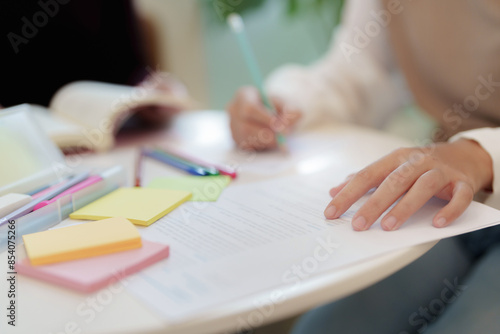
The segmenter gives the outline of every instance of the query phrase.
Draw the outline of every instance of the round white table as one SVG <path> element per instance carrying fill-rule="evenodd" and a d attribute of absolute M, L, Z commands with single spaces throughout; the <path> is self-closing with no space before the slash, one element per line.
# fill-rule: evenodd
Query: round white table
<path fill-rule="evenodd" d="M 23 276 L 18 276 L 18 322 L 16 327 L 7 326 L 4 315 L 0 325 L 0 333 L 58 333 L 139 333 L 143 334 L 164 333 L 229 333 L 235 330 L 242 319 L 253 319 L 261 313 L 262 324 L 274 322 L 306 311 L 314 307 L 346 296 L 373 284 L 386 277 L 412 262 L 433 247 L 435 241 L 402 250 L 338 270 L 324 273 L 307 279 L 282 302 L 274 305 L 272 310 L 260 310 L 253 303 L 260 296 L 254 295 L 205 311 L 203 315 L 172 326 L 124 290 L 115 292 L 105 303 L 95 301 L 99 292 L 87 295 L 78 293 Z M 142 144 L 166 142 L 173 146 L 212 160 L 224 162 L 241 153 L 234 148 L 228 128 L 228 120 L 225 113 L 218 111 L 202 111 L 181 114 L 173 120 L 167 129 L 159 131 L 130 133 L 119 136 L 116 147 L 111 151 L 104 154 L 91 154 L 69 157 L 67 162 L 75 166 L 80 164 L 93 167 L 107 167 L 121 163 L 127 171 L 127 183 L 133 185 L 133 168 L 137 147 Z M 347 175 L 398 147 L 412 145 L 408 141 L 370 129 L 341 124 L 328 124 L 312 131 L 336 143 L 330 155 L 296 161 L 276 174 L 258 174 L 245 172 L 245 164 L 241 165 L 241 172 L 233 184 L 242 184 L 287 175 L 311 173 L 328 168 L 334 173 Z M 154 164 L 145 166 L 143 183 L 165 172 L 165 167 Z M 0 289 L 3 296 L 7 290 L 3 278 Z M 0 258 L 2 269 L 6 262 L 4 252 Z"/>

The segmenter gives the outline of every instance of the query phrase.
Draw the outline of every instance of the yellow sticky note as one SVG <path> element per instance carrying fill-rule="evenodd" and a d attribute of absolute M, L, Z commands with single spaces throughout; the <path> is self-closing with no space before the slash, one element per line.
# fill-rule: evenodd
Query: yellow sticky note
<path fill-rule="evenodd" d="M 183 190 L 190 191 L 193 195 L 190 201 L 216 201 L 225 187 L 230 183 L 231 179 L 229 176 L 223 175 L 216 176 L 193 176 L 171 177 L 167 177 L 155 178 L 152 182 L 148 184 L 148 188 Z"/>
<path fill-rule="evenodd" d="M 26 251 L 32 265 L 40 265 L 66 261 L 79 259 L 123 251 L 136 248 L 140 248 L 142 245 L 141 237 L 138 231 L 131 222 L 124 218 L 118 217 L 109 219 L 40 232 L 26 235 L 23 236 Z"/>
<path fill-rule="evenodd" d="M 75 219 L 79 219 L 98 220 L 113 217 L 124 217 L 128 219 L 133 223 L 137 225 L 148 226 L 174 209 L 191 197 L 191 193 L 186 191 L 140 188 L 121 188 L 70 214 L 70 218 Z"/>

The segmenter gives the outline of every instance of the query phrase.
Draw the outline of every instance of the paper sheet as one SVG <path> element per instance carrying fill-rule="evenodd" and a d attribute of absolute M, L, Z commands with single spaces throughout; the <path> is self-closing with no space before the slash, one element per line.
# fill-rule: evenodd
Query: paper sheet
<path fill-rule="evenodd" d="M 191 192 L 192 194 L 190 201 L 216 201 L 226 186 L 230 183 L 231 179 L 229 176 L 221 175 L 215 176 L 190 176 L 168 177 L 164 177 L 156 178 L 148 184 L 147 188 L 178 190 L 183 190 Z"/>
<path fill-rule="evenodd" d="M 109 194 L 70 214 L 70 218 L 75 219 L 80 219 L 97 220 L 114 217 L 123 217 L 128 219 L 134 224 L 139 225 L 148 226 L 174 209 L 191 197 L 191 193 L 186 191 L 156 189 L 140 188 L 121 188 Z"/>
<path fill-rule="evenodd" d="M 141 272 L 128 287 L 130 291 L 153 308 L 171 322 L 194 316 L 219 304 L 233 300 L 258 292 L 283 287 L 292 287 L 311 276 L 332 270 L 401 248 L 447 237 L 492 225 L 500 221 L 500 211 L 485 206 L 474 202 L 462 216 L 448 228 L 438 229 L 431 226 L 432 217 L 444 203 L 439 200 L 432 200 L 397 231 L 391 232 L 382 231 L 378 221 L 368 232 L 353 232 L 349 220 L 355 210 L 366 198 L 357 203 L 340 219 L 332 221 L 325 220 L 322 212 L 329 201 L 328 190 L 332 185 L 331 172 L 292 177 L 228 188 L 216 203 L 187 203 L 149 228 L 141 230 L 143 238 L 171 244 L 171 256 L 168 262 Z"/>
<path fill-rule="evenodd" d="M 278 174 L 296 165 L 298 161 L 313 157 L 317 157 L 334 151 L 339 146 L 344 144 L 345 139 L 340 139 L 332 140 L 332 134 L 302 133 L 287 138 L 287 153 L 272 151 L 273 150 L 256 153 L 239 150 L 233 151 L 227 164 L 238 167 L 240 172 L 246 172 L 264 175 Z"/>

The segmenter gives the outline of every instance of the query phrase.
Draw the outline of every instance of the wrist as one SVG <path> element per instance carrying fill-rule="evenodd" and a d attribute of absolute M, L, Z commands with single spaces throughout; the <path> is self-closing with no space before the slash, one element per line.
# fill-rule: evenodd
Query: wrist
<path fill-rule="evenodd" d="M 455 144 L 459 148 L 460 152 L 459 154 L 463 157 L 463 165 L 467 170 L 467 172 L 474 181 L 475 185 L 475 192 L 482 190 L 491 190 L 493 181 L 493 163 L 490 155 L 479 143 L 474 140 L 462 138 L 452 143 L 452 145 Z"/>

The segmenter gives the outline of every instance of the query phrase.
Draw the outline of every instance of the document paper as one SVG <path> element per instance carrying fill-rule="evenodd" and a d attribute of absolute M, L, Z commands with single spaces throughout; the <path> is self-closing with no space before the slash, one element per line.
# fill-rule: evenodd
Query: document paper
<path fill-rule="evenodd" d="M 433 216 L 445 204 L 441 200 L 433 199 L 396 232 L 382 231 L 379 220 L 367 232 L 353 232 L 350 222 L 352 215 L 367 197 L 363 198 L 339 219 L 331 221 L 324 219 L 323 211 L 330 199 L 328 192 L 329 188 L 342 180 L 335 180 L 330 171 L 315 174 L 289 177 L 227 188 L 216 203 L 186 203 L 170 215 L 159 220 L 155 225 L 141 231 L 143 238 L 171 245 L 170 259 L 146 270 L 135 276 L 128 286 L 130 291 L 161 314 L 165 320 L 172 323 L 201 314 L 218 305 L 256 293 L 292 285 L 307 278 L 401 248 L 444 238 L 492 225 L 500 221 L 500 211 L 474 202 L 460 218 L 449 227 L 440 229 L 431 226 Z"/>

